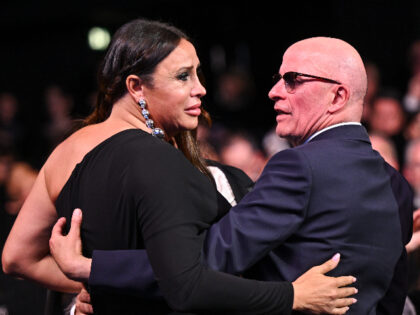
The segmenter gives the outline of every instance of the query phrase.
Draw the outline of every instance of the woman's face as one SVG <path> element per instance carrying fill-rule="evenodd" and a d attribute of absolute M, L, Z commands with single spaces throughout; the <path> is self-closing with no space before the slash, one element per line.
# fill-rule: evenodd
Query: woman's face
<path fill-rule="evenodd" d="M 199 61 L 194 46 L 186 40 L 182 39 L 179 44 L 163 61 L 159 63 L 153 75 L 153 87 L 143 87 L 143 95 L 147 103 L 147 107 L 155 124 L 163 129 L 167 135 L 172 136 L 183 130 L 190 130 L 196 128 L 198 124 L 198 117 L 201 113 L 201 99 L 207 92 L 200 82 L 197 73 L 199 66 Z"/>

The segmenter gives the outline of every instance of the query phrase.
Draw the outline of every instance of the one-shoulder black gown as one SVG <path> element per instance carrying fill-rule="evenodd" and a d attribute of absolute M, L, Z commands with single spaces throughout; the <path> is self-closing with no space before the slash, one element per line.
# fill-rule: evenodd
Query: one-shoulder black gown
<path fill-rule="evenodd" d="M 201 250 L 206 231 L 211 224 L 222 215 L 217 206 L 216 190 L 210 180 L 193 166 L 179 150 L 141 130 L 130 129 L 115 134 L 91 150 L 75 168 L 62 190 L 56 202 L 57 213 L 69 222 L 74 208 L 81 208 L 83 212 L 82 237 L 84 255 L 90 257 L 94 249 L 107 250 L 146 249 L 160 288 L 166 301 L 145 299 L 129 296 L 123 292 L 119 295 L 98 291 L 91 293 L 95 314 L 168 314 L 175 310 L 185 310 L 199 312 L 204 310 L 217 311 L 228 314 L 233 312 L 255 314 L 290 314 L 293 300 L 293 289 L 290 283 L 263 282 L 245 279 L 211 270 L 201 263 Z M 130 277 L 121 270 L 121 277 Z"/>

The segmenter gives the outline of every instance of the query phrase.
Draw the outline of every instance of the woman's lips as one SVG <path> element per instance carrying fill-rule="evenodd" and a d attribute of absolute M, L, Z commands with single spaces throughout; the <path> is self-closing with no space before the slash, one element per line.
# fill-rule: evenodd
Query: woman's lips
<path fill-rule="evenodd" d="M 186 108 L 185 111 L 188 115 L 195 116 L 199 116 L 201 114 L 201 110 L 200 108 L 201 104 L 197 105 L 196 105 Z"/>

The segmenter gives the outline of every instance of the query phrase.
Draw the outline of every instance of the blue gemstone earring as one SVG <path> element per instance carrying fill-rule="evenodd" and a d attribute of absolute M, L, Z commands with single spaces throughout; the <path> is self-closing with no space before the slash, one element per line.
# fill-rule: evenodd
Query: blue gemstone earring
<path fill-rule="evenodd" d="M 163 130 L 159 128 L 155 128 L 154 125 L 154 121 L 149 117 L 150 113 L 149 112 L 146 108 L 146 102 L 144 99 L 140 99 L 139 102 L 139 104 L 142 110 L 141 112 L 146 121 L 146 126 L 151 129 L 152 129 L 152 135 L 158 138 L 163 139 L 165 135 Z"/>

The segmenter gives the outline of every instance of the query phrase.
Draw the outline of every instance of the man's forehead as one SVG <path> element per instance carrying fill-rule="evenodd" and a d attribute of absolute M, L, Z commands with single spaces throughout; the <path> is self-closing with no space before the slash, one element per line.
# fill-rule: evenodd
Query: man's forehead
<path fill-rule="evenodd" d="M 297 49 L 290 47 L 283 55 L 282 63 L 280 67 L 281 70 L 302 72 L 309 71 L 315 71 L 319 74 L 318 70 L 323 72 L 327 70 L 327 66 L 330 58 L 323 53 L 318 51 L 314 51 L 309 49 Z"/>

